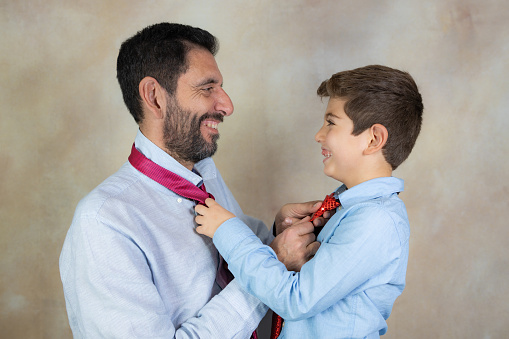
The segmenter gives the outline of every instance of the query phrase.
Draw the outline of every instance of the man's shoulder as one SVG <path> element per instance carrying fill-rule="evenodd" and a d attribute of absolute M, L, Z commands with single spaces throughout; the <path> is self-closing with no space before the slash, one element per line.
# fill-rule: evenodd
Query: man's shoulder
<path fill-rule="evenodd" d="M 75 216 L 86 217 L 96 217 L 106 203 L 112 200 L 121 200 L 128 196 L 130 190 L 136 183 L 140 181 L 140 177 L 132 167 L 126 162 L 120 169 L 102 182 L 83 198 L 78 204 L 76 211 Z"/>

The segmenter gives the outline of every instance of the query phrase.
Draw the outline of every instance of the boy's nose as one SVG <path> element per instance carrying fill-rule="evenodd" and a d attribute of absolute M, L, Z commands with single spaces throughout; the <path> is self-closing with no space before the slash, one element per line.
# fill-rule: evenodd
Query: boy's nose
<path fill-rule="evenodd" d="M 323 128 L 323 127 L 318 130 L 318 131 L 315 135 L 315 141 L 319 143 L 321 143 L 321 140 L 323 140 L 323 134 L 321 133 Z"/>

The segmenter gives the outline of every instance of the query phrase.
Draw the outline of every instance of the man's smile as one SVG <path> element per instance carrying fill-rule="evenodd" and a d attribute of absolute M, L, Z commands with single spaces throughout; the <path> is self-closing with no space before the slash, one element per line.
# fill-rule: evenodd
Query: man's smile
<path fill-rule="evenodd" d="M 206 119 L 208 120 L 204 120 L 201 124 L 203 126 L 216 130 L 218 129 L 218 126 L 219 122 L 214 120 Z"/>

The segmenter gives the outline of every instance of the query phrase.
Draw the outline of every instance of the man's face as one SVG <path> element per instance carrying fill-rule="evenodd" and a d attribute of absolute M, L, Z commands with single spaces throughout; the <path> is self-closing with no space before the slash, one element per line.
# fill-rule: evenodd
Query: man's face
<path fill-rule="evenodd" d="M 164 133 L 165 145 L 170 154 L 178 161 L 184 164 L 195 163 L 214 154 L 217 149 L 217 142 L 219 135 L 217 128 L 219 123 L 223 121 L 223 117 L 233 114 L 233 105 L 229 97 L 222 88 L 222 76 L 212 54 L 206 50 L 194 48 L 188 54 L 189 69 L 178 79 L 176 92 L 174 97 L 170 97 L 168 101 L 167 114 L 165 120 Z"/>

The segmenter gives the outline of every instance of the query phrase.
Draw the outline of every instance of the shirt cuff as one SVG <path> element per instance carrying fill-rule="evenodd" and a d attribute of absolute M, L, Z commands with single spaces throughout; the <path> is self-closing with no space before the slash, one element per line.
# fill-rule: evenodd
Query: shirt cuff
<path fill-rule="evenodd" d="M 230 253 L 245 239 L 249 237 L 253 237 L 259 240 L 258 238 L 248 226 L 237 217 L 229 219 L 222 224 L 220 226 L 216 231 L 213 237 L 213 242 L 217 249 L 227 262 L 230 258 Z"/>

